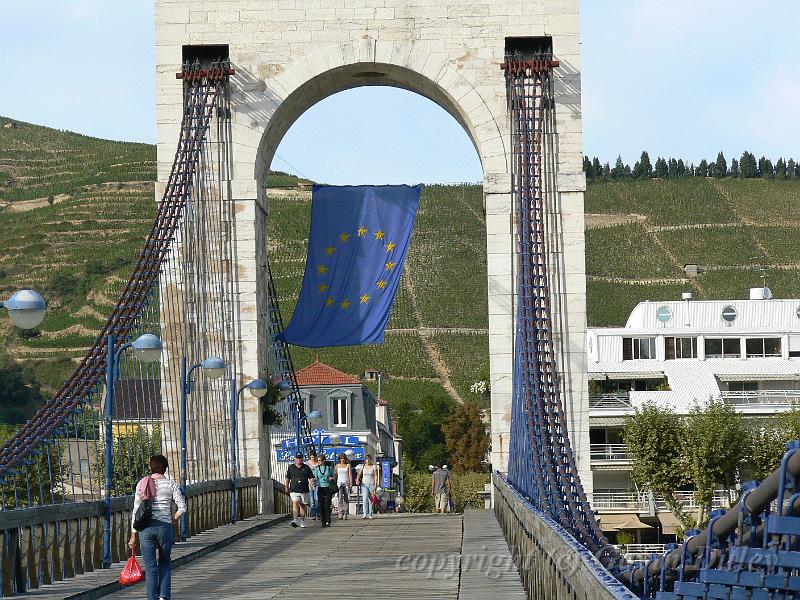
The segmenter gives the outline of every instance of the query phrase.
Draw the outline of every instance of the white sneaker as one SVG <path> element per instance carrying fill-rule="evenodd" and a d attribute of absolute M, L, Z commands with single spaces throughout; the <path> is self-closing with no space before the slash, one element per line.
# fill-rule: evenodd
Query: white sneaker
<path fill-rule="evenodd" d="M 299 526 L 302 528 L 305 528 L 306 526 L 305 521 L 301 521 Z"/>
<path fill-rule="evenodd" d="M 372 518 L 373 520 L 373 516 L 372 515 L 368 515 L 368 516 L 367 518 L 371 520 Z"/>
<path fill-rule="evenodd" d="M 366 519 L 367 517 L 367 515 L 363 515 L 362 518 L 362 519 Z"/>

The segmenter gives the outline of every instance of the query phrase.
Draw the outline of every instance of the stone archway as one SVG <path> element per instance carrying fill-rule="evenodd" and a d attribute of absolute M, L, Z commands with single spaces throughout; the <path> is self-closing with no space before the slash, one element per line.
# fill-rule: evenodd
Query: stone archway
<path fill-rule="evenodd" d="M 494 469 L 506 470 L 511 409 L 514 293 L 509 130 L 505 82 L 501 68 L 508 38 L 548 36 L 563 67 L 556 75 L 558 137 L 557 178 L 559 205 L 553 208 L 561 225 L 558 242 L 562 279 L 554 285 L 560 310 L 558 340 L 573 442 L 586 489 L 592 490 L 588 456 L 588 412 L 585 373 L 585 273 L 583 251 L 583 177 L 581 172 L 579 60 L 577 0 L 498 0 L 467 6 L 458 0 L 409 3 L 403 1 L 359 0 L 354 8 L 284 8 L 276 1 L 258 3 L 198 0 L 179 3 L 156 0 L 159 77 L 159 180 L 164 180 L 180 112 L 180 83 L 172 79 L 180 64 L 183 44 L 225 44 L 237 73 L 231 80 L 233 167 L 229 190 L 236 207 L 235 240 L 238 283 L 240 375 L 245 380 L 257 376 L 265 365 L 266 342 L 260 321 L 265 311 L 266 221 L 269 201 L 263 183 L 278 144 L 296 118 L 315 103 L 339 91 L 365 85 L 389 85 L 416 92 L 439 104 L 460 123 L 472 140 L 483 167 L 487 236 L 489 338 L 492 393 L 492 456 Z M 255 418 L 241 429 L 249 474 L 263 473 L 266 450 Z M 255 402 L 243 408 L 256 411 Z"/>

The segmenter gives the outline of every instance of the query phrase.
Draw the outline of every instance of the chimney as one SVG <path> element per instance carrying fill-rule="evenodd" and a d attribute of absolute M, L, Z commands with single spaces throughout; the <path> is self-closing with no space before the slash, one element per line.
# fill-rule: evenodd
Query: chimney
<path fill-rule="evenodd" d="M 397 435 L 398 418 L 396 417 L 391 417 L 391 429 L 390 427 L 392 437 L 396 437 Z"/>

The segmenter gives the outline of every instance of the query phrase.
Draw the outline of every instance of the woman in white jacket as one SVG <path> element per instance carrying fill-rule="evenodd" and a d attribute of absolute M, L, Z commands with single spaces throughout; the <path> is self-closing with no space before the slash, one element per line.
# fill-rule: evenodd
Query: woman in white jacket
<path fill-rule="evenodd" d="M 148 600 L 169 600 L 171 596 L 171 551 L 174 541 L 174 525 L 187 510 L 187 503 L 176 481 L 165 476 L 168 465 L 167 459 L 162 455 L 155 455 L 150 458 L 151 475 L 142 479 L 138 482 L 134 501 L 133 516 L 144 500 L 152 500 L 152 508 L 151 517 L 139 531 L 143 561 L 145 565 L 147 593 Z M 135 548 L 137 532 L 132 523 L 132 533 L 128 543 L 131 549 Z M 176 514 L 172 516 L 172 504 L 173 500 L 177 507 Z"/>

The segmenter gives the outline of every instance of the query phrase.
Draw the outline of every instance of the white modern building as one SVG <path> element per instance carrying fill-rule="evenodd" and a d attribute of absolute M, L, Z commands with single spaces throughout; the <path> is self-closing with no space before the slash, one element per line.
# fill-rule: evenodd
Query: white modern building
<path fill-rule="evenodd" d="M 634 309 L 623 328 L 592 328 L 587 331 L 588 374 L 590 383 L 590 445 L 594 487 L 592 500 L 605 530 L 611 533 L 624 529 L 638 532 L 637 539 L 659 541 L 675 531 L 675 522 L 662 502 L 644 490 L 637 490 L 629 477 L 630 465 L 621 436 L 625 417 L 647 402 L 670 407 L 680 414 L 687 414 L 694 404 L 713 398 L 721 399 L 749 416 L 764 416 L 790 409 L 793 403 L 800 401 L 800 299 L 774 299 L 768 288 L 750 289 L 750 299 L 697 301 L 687 294 L 681 300 L 639 303 Z M 728 505 L 729 493 L 721 489 L 715 496 L 714 505 Z M 693 493 L 689 491 L 681 494 L 688 507 L 693 505 Z"/>

